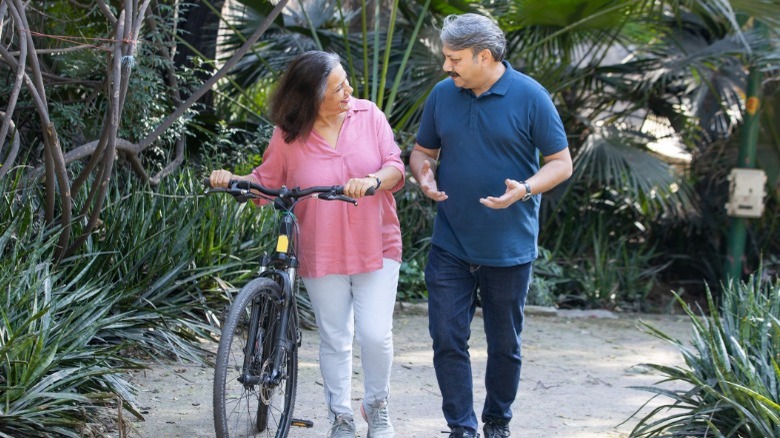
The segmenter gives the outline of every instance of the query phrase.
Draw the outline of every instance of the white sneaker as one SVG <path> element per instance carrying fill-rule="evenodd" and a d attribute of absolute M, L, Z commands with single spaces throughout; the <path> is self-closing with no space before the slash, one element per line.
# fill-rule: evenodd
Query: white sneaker
<path fill-rule="evenodd" d="M 355 427 L 353 419 L 350 416 L 340 415 L 335 418 L 331 428 L 326 436 L 329 438 L 355 438 Z"/>
<path fill-rule="evenodd" d="M 389 417 L 386 400 L 382 400 L 366 406 L 365 401 L 361 406 L 361 414 L 368 424 L 368 431 L 367 438 L 394 438 L 394 430 Z"/>

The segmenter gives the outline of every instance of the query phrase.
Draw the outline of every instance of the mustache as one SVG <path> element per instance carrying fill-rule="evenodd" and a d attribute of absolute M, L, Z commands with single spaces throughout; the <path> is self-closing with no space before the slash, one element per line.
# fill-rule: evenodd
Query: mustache
<path fill-rule="evenodd" d="M 454 72 L 447 72 L 447 75 L 453 78 L 459 77 L 459 74 Z"/>

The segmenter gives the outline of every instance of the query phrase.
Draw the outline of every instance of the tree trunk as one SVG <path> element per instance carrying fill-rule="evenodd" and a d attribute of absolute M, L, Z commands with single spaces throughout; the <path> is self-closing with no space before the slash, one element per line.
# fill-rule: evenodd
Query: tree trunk
<path fill-rule="evenodd" d="M 174 60 L 177 71 L 185 67 L 189 68 L 193 67 L 192 57 L 203 56 L 207 59 L 215 59 L 220 16 L 215 11 L 221 12 L 224 4 L 224 0 L 196 0 L 192 6 L 181 12 L 181 21 L 179 26 L 181 30 L 181 37 L 185 42 L 177 44 Z M 206 106 L 211 107 L 213 100 L 213 92 L 209 91 L 198 101 Z M 205 71 L 198 75 L 205 81 L 209 77 Z"/>

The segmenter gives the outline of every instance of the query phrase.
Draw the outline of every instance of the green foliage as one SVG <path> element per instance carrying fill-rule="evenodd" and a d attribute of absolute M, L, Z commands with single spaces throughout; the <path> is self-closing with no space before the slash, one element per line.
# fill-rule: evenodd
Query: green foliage
<path fill-rule="evenodd" d="M 645 222 L 651 221 L 659 217 L 672 218 L 684 217 L 694 202 L 693 189 L 683 177 L 670 165 L 648 151 L 648 144 L 653 141 L 653 137 L 637 132 L 607 128 L 600 135 L 591 135 L 580 150 L 574 162 L 574 172 L 571 184 L 586 185 L 595 189 L 606 187 L 618 192 L 620 196 L 627 198 L 636 205 L 634 209 L 642 215 Z"/>
<path fill-rule="evenodd" d="M 654 250 L 643 245 L 632 243 L 623 238 L 611 239 L 608 233 L 604 232 L 593 236 L 593 242 L 588 252 L 580 256 L 566 259 L 566 271 L 574 282 L 566 294 L 567 299 L 577 298 L 579 302 L 587 307 L 602 308 L 613 308 L 617 306 L 634 310 L 647 310 L 642 308 L 648 294 L 653 288 L 656 274 L 664 267 L 653 266 L 652 260 L 656 257 Z"/>
<path fill-rule="evenodd" d="M 284 10 L 284 14 L 235 68 L 229 80 L 220 87 L 222 110 L 238 120 L 258 119 L 265 106 L 264 98 L 288 63 L 297 55 L 308 50 L 324 50 L 338 53 L 342 58 L 356 97 L 371 99 L 383 110 L 397 130 L 414 127 L 428 90 L 442 77 L 439 61 L 431 56 L 431 51 L 418 42 L 433 33 L 428 12 L 432 1 L 392 2 L 391 8 L 384 8 L 377 2 L 334 2 L 319 0 L 310 2 L 303 2 Z M 228 54 L 237 49 L 257 27 L 268 11 L 268 5 L 264 2 L 241 0 L 229 16 L 228 32 L 221 48 Z"/>
<path fill-rule="evenodd" d="M 403 257 L 399 281 L 398 294 L 399 299 L 413 301 L 427 298 L 427 290 L 424 280 L 424 273 L 433 227 L 433 220 L 435 213 L 435 204 L 423 194 L 413 181 L 411 174 L 407 173 L 405 187 L 395 195 L 402 237 Z"/>
<path fill-rule="evenodd" d="M 191 361 L 205 361 L 202 340 L 212 337 L 219 320 L 237 289 L 255 272 L 272 213 L 217 196 L 204 197 L 200 177 L 186 171 L 166 181 L 154 192 L 121 172 L 112 184 L 107 205 L 101 216 L 102 224 L 89 238 L 82 253 L 53 265 L 56 230 L 42 229 L 37 212 L 37 196 L 21 188 L 21 170 L 1 180 L 4 206 L 0 215 L 3 232 L 0 238 L 0 305 L 3 328 L 0 332 L 1 382 L 0 393 L 5 407 L 0 419 L 0 432 L 15 436 L 40 436 L 43 431 L 77 437 L 102 421 L 111 420 L 106 410 L 116 411 L 119 402 L 136 415 L 131 389 L 120 374 L 139 365 L 133 358 L 174 358 Z"/>
<path fill-rule="evenodd" d="M 66 152 L 76 147 L 100 138 L 105 122 L 105 117 L 110 98 L 106 82 L 111 59 L 110 43 L 115 37 L 115 28 L 97 6 L 75 2 L 33 2 L 34 7 L 27 7 L 30 29 L 41 34 L 33 37 L 41 64 L 45 70 L 46 96 L 51 119 L 57 131 L 62 148 Z M 119 137 L 134 143 L 149 134 L 200 81 L 191 70 L 175 71 L 166 53 L 171 47 L 172 34 L 177 29 L 175 8 L 161 3 L 148 10 L 145 24 L 140 30 L 129 86 L 120 115 Z M 40 155 L 40 150 L 35 147 L 41 137 L 40 119 L 36 113 L 33 97 L 24 86 L 12 118 L 26 122 L 18 134 L 22 136 L 22 147 Z M 188 132 L 190 120 L 199 108 L 195 106 L 172 128 L 167 130 L 155 144 L 156 150 L 146 158 L 153 160 L 163 155 L 180 136 Z M 7 63 L 0 62 L 0 95 L 9 97 L 14 75 Z M 9 48 L 18 47 L 18 42 L 13 40 L 13 32 L 7 32 Z M 31 154 L 31 160 L 42 159 Z M 117 14 L 117 8 L 107 4 Z"/>
<path fill-rule="evenodd" d="M 713 436 L 755 438 L 780 437 L 780 289 L 780 279 L 753 275 L 746 283 L 730 283 L 723 289 L 722 302 L 719 307 L 708 290 L 708 315 L 698 315 L 678 297 L 693 325 L 693 338 L 690 346 L 671 338 L 651 325 L 645 325 L 649 333 L 674 345 L 684 357 L 686 367 L 648 364 L 664 377 L 658 387 L 638 387 L 668 401 L 641 418 L 632 432 L 631 437 L 670 437 Z M 660 384 L 674 383 L 685 389 L 664 389 Z"/>
<path fill-rule="evenodd" d="M 534 261 L 533 270 L 532 282 L 529 288 L 526 303 L 527 305 L 548 306 L 555 306 L 557 299 L 557 291 L 561 284 L 567 281 L 564 277 L 563 267 L 554 261 L 551 252 L 543 247 L 539 247 L 539 258 Z"/>
<path fill-rule="evenodd" d="M 90 275 L 89 268 L 93 258 L 85 257 L 82 269 L 72 270 L 66 276 L 63 269 L 52 266 L 56 234 L 40 231 L 30 202 L 19 203 L 8 195 L 22 199 L 18 184 L 7 184 L 12 179 L 8 178 L 0 182 L 6 205 L 14 205 L 0 218 L 4 231 L 0 239 L 0 288 L 4 291 L 0 296 L 0 317 L 3 321 L 0 338 L 0 396 L 3 406 L 0 416 L 0 436 L 45 436 L 49 434 L 72 437 L 98 434 L 103 422 L 111 418 L 119 405 L 123 404 L 135 414 L 140 415 L 127 401 L 132 399 L 131 387 L 121 375 L 129 369 L 140 366 L 119 351 L 127 345 L 123 342 L 105 343 L 101 336 L 115 320 L 111 310 L 119 298 L 113 284 L 100 281 Z"/>
<path fill-rule="evenodd" d="M 425 267 L 424 262 L 418 259 L 404 259 L 400 267 L 399 281 L 397 293 L 397 299 L 401 301 L 415 301 L 427 299 L 427 288 L 425 283 L 424 272 Z"/>
<path fill-rule="evenodd" d="M 154 193 L 148 186 L 138 184 L 128 175 L 113 186 L 108 203 L 101 216 L 103 223 L 85 244 L 85 253 L 98 256 L 89 266 L 93 276 L 115 284 L 120 297 L 113 311 L 123 313 L 123 318 L 104 335 L 111 340 L 132 339 L 135 347 L 153 356 L 166 352 L 187 360 L 200 360 L 203 352 L 196 348 L 198 339 L 210 337 L 214 327 L 206 322 L 217 324 L 218 316 L 212 311 L 226 306 L 232 293 L 250 277 L 257 268 L 266 215 L 259 215 L 251 205 L 237 206 L 233 200 L 222 197 L 204 197 L 200 177 L 189 171 L 183 171 L 174 178 L 167 179 Z M 166 326 L 164 330 L 148 330 L 162 324 Z"/>
<path fill-rule="evenodd" d="M 273 126 L 265 123 L 259 123 L 254 131 L 250 131 L 244 128 L 231 125 L 223 121 L 215 124 L 216 131 L 210 137 L 208 141 L 203 144 L 200 152 L 201 166 L 205 168 L 214 169 L 230 166 L 229 170 L 236 174 L 243 175 L 249 174 L 253 169 L 262 163 L 262 156 L 273 132 Z"/>
<path fill-rule="evenodd" d="M 663 219 L 655 219 L 648 213 L 647 208 L 623 191 L 609 188 L 591 191 L 583 184 L 570 183 L 559 189 L 567 191 L 562 199 L 548 198 L 543 205 L 543 223 L 540 233 L 540 246 L 549 249 L 551 257 L 563 269 L 554 291 L 557 303 L 564 307 L 626 308 L 634 310 L 647 310 L 645 300 L 648 294 L 654 287 L 659 275 L 669 265 L 653 242 L 653 230 L 664 225 Z"/>

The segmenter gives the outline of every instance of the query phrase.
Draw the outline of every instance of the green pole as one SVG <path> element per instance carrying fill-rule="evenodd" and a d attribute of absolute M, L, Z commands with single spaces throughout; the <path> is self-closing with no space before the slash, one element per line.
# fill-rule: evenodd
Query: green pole
<path fill-rule="evenodd" d="M 744 119 L 741 134 L 739 156 L 737 167 L 746 168 L 755 168 L 757 144 L 760 118 L 759 116 L 761 85 L 762 74 L 757 66 L 751 65 L 748 78 Z M 728 251 L 725 270 L 730 282 L 735 282 L 741 279 L 743 261 L 746 238 L 746 218 L 732 217 L 728 237 Z"/>

